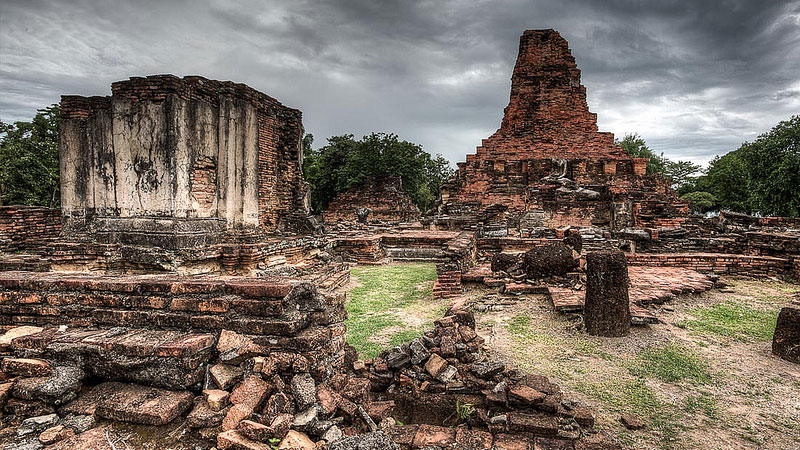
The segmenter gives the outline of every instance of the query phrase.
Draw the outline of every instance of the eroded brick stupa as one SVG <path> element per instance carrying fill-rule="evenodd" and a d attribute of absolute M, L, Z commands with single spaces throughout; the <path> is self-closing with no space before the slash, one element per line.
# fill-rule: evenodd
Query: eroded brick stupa
<path fill-rule="evenodd" d="M 441 187 L 439 202 L 431 222 L 436 228 L 447 229 L 469 228 L 478 225 L 499 225 L 510 233 L 539 227 L 554 228 L 562 226 L 603 226 L 615 229 L 650 226 L 652 221 L 685 214 L 686 206 L 680 203 L 664 178 L 646 175 L 647 159 L 630 157 L 615 143 L 613 134 L 598 131 L 596 114 L 589 111 L 586 99 L 586 89 L 580 82 L 580 71 L 565 39 L 555 30 L 528 30 L 521 36 L 518 56 L 512 78 L 510 99 L 500 128 L 460 164 L 455 178 Z"/>

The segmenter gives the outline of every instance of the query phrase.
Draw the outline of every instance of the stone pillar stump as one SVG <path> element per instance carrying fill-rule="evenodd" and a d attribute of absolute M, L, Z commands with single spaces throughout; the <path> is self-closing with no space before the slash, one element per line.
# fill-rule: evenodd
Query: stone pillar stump
<path fill-rule="evenodd" d="M 800 365 L 800 308 L 794 307 L 783 307 L 778 316 L 776 328 L 773 339 L 772 348 L 772 353 L 781 358 Z"/>
<path fill-rule="evenodd" d="M 625 336 L 629 334 L 631 325 L 631 319 L 628 286 L 629 282 L 626 256 L 620 251 L 600 251 L 589 253 L 586 258 L 586 272 L 587 276 L 584 311 L 584 322 L 588 333 L 595 336 L 614 337 Z"/>

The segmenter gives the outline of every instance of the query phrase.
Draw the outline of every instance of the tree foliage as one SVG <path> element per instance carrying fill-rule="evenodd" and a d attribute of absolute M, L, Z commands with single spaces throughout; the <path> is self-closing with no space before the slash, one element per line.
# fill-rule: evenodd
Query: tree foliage
<path fill-rule="evenodd" d="M 18 204 L 56 207 L 60 204 L 59 179 L 59 131 L 60 114 L 58 105 L 54 104 L 47 108 L 38 110 L 36 116 L 29 122 L 20 121 L 10 124 L 0 122 L 0 204 Z"/>
<path fill-rule="evenodd" d="M 681 196 L 681 200 L 688 202 L 691 212 L 702 214 L 716 209 L 718 205 L 718 200 L 714 195 L 708 192 L 697 191 L 693 192 L 690 192 Z"/>
<path fill-rule="evenodd" d="M 450 177 L 454 173 L 448 161 L 440 155 L 433 157 L 424 151 L 420 145 L 400 140 L 395 134 L 373 133 L 357 141 L 352 134 L 329 137 L 326 145 L 316 150 L 311 148 L 314 136 L 308 135 L 304 138 L 304 174 L 311 187 L 311 198 L 312 206 L 317 213 L 324 210 L 337 193 L 346 191 L 372 177 L 392 175 L 401 177 L 404 190 L 421 210 L 425 211 L 432 206 L 438 193 L 439 185 Z"/>
<path fill-rule="evenodd" d="M 696 174 L 700 171 L 701 167 L 689 161 L 680 160 L 674 161 L 667 158 L 662 154 L 658 155 L 651 149 L 647 145 L 644 139 L 636 133 L 632 134 L 626 134 L 622 140 L 617 140 L 617 144 L 621 145 L 624 150 L 630 155 L 634 157 L 648 159 L 647 174 L 661 174 L 671 179 L 674 188 L 680 189 L 684 186 L 693 182 Z"/>

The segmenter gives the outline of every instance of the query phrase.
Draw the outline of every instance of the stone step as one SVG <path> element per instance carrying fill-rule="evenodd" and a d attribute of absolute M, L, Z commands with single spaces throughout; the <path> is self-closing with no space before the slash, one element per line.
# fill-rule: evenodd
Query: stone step
<path fill-rule="evenodd" d="M 48 360 L 80 363 L 82 369 L 89 374 L 106 379 L 128 381 L 175 389 L 182 389 L 197 384 L 204 377 L 204 364 L 212 358 L 216 339 L 214 334 L 125 328 L 97 329 L 71 328 L 64 330 L 54 327 L 43 329 L 39 332 L 16 337 L 11 340 L 10 349 L 17 354 L 31 354 Z"/>

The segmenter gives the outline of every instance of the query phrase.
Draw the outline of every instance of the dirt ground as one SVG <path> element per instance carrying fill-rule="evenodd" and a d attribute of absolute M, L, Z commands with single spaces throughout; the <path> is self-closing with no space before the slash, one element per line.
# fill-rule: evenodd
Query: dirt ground
<path fill-rule="evenodd" d="M 546 295 L 504 297 L 484 287 L 468 287 L 465 297 L 455 300 L 473 308 L 480 333 L 502 361 L 519 370 L 548 376 L 560 385 L 568 398 L 577 399 L 597 412 L 597 426 L 633 449 L 749 449 L 800 450 L 800 366 L 771 356 L 771 339 L 779 309 L 800 297 L 800 285 L 773 280 L 756 281 L 723 279 L 717 288 L 703 294 L 677 297 L 654 312 L 662 323 L 634 328 L 628 338 L 603 338 L 588 336 L 582 329 L 580 315 L 556 313 Z M 373 277 L 376 291 L 381 291 L 381 301 L 369 304 L 373 289 L 358 294 L 350 307 L 358 307 L 362 318 L 350 317 L 363 332 L 352 335 L 361 338 L 365 353 L 373 353 L 411 338 L 436 319 L 431 315 L 447 306 L 432 298 L 429 285 L 434 273 L 425 274 L 424 265 L 391 264 L 355 272 L 355 287 Z M 623 413 L 636 415 L 646 423 L 644 430 L 627 430 L 618 420 Z M 382 315 L 392 320 L 373 321 Z M 406 299 L 395 303 L 393 297 Z"/>
<path fill-rule="evenodd" d="M 476 314 L 479 332 L 507 363 L 522 370 L 551 377 L 572 398 L 580 400 L 598 413 L 598 428 L 605 430 L 630 447 L 637 449 L 800 449 L 800 366 L 771 356 L 771 337 L 778 309 L 796 298 L 800 286 L 776 281 L 722 280 L 729 286 L 702 294 L 679 297 L 661 308 L 656 314 L 663 323 L 642 327 L 634 327 L 630 336 L 622 338 L 597 338 L 580 331 L 580 317 L 555 313 L 545 295 L 497 299 L 506 306 L 483 308 L 489 311 Z M 633 413 L 645 421 L 647 427 L 638 431 L 627 430 L 619 421 L 621 413 Z M 467 293 L 470 300 L 482 299 L 487 293 L 482 288 Z"/>

